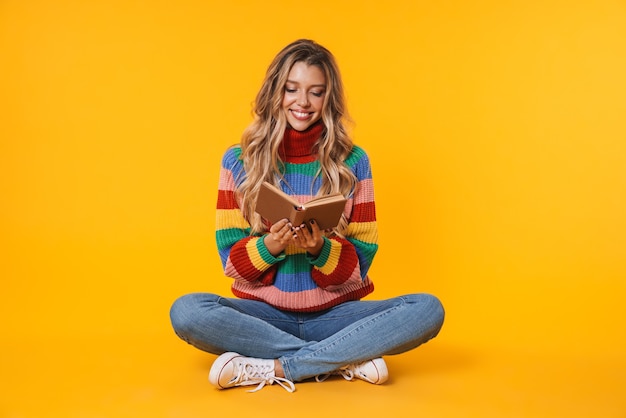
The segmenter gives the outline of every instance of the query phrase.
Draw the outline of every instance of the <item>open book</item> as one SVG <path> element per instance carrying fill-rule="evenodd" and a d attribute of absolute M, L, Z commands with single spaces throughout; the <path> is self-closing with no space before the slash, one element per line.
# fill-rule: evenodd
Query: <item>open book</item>
<path fill-rule="evenodd" d="M 294 226 L 298 226 L 311 220 L 314 219 L 321 230 L 331 229 L 337 226 L 340 220 L 346 204 L 346 198 L 339 193 L 317 197 L 303 204 L 301 204 L 296 200 L 275 186 L 265 181 L 261 187 L 256 204 L 255 211 L 264 218 L 272 223 L 275 223 L 282 219 L 288 219 Z"/>

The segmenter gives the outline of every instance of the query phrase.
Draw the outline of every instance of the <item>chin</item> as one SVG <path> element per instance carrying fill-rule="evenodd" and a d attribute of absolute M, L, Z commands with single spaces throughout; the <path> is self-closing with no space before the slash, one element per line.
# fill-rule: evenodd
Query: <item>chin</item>
<path fill-rule="evenodd" d="M 293 120 L 288 120 L 289 125 L 295 130 L 300 131 L 304 131 L 306 130 L 315 124 L 320 120 L 318 119 L 314 120 L 307 121 Z"/>
<path fill-rule="evenodd" d="M 290 127 L 295 130 L 300 132 L 305 131 L 309 127 L 312 125 L 304 125 L 301 123 L 289 123 Z"/>

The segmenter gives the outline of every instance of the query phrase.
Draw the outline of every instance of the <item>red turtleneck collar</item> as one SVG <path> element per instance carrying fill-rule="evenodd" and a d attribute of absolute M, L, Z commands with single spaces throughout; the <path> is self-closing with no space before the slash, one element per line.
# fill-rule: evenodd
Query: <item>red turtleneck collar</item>
<path fill-rule="evenodd" d="M 317 157 L 317 152 L 314 148 L 325 127 L 321 120 L 304 131 L 298 131 L 288 126 L 285 131 L 283 142 L 281 144 L 279 154 L 281 159 L 286 162 L 299 163 L 304 163 L 314 161 Z"/>

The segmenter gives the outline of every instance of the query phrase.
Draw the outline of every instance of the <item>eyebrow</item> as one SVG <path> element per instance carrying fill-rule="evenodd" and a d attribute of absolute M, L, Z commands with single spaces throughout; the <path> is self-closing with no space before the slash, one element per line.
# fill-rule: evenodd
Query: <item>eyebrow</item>
<path fill-rule="evenodd" d="M 309 87 L 321 87 L 325 88 L 327 86 L 324 84 L 314 84 Z M 286 83 L 290 83 L 299 85 L 300 83 L 296 81 L 291 80 L 287 80 Z"/>

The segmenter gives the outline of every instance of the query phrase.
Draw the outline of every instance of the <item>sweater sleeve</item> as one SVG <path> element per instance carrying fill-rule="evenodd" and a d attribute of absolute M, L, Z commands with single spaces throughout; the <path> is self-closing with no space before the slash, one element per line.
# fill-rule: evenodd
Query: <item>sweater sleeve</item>
<path fill-rule="evenodd" d="M 235 191 L 236 179 L 240 179 L 243 171 L 239 155 L 238 148 L 231 148 L 224 154 L 220 171 L 216 216 L 216 242 L 223 268 L 226 275 L 237 280 L 256 281 L 269 286 L 273 281 L 277 263 L 286 257 L 282 255 L 276 257 L 272 256 L 265 246 L 262 235 L 250 235 L 251 227 L 247 220 L 243 217 Z"/>
<path fill-rule="evenodd" d="M 371 168 L 368 157 L 362 149 L 355 147 L 354 152 L 346 162 L 350 166 L 357 177 L 358 183 L 347 207 L 348 226 L 344 238 L 338 237 L 326 238 L 320 254 L 315 258 L 309 257 L 309 262 L 313 265 L 312 278 L 320 287 L 330 290 L 352 285 L 365 279 L 378 248 L 378 239 L 375 204 Z"/>

